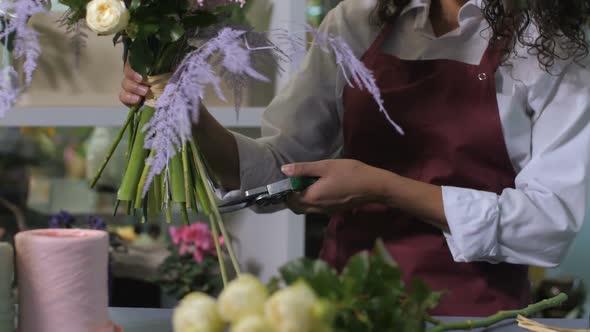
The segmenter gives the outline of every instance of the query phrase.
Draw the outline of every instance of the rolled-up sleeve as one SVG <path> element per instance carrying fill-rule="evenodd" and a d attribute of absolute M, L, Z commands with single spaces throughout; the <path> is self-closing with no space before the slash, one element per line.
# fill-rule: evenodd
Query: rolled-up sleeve
<path fill-rule="evenodd" d="M 586 217 L 589 189 L 590 145 L 590 70 L 571 63 L 562 75 L 552 78 L 552 85 L 544 84 L 530 89 L 529 103 L 539 114 L 535 119 L 532 130 L 531 160 L 521 169 L 515 180 L 515 188 L 506 189 L 500 194 L 455 187 L 443 187 L 444 208 L 450 231 L 445 235 L 454 259 L 459 262 L 481 261 L 523 264 L 545 267 L 553 267 L 559 264 L 576 234 L 580 229 Z"/>

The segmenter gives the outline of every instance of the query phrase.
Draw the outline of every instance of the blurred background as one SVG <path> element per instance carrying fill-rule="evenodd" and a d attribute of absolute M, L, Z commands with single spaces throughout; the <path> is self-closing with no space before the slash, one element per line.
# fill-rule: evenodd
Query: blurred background
<path fill-rule="evenodd" d="M 171 307 L 185 293 L 197 289 L 214 293 L 217 289 L 217 272 L 207 257 L 200 260 L 180 254 L 169 235 L 169 225 L 158 219 L 143 224 L 139 218 L 119 213 L 113 216 L 116 190 L 122 174 L 124 149 L 117 151 L 96 190 L 89 190 L 88 183 L 110 145 L 127 112 L 119 103 L 117 97 L 122 76 L 121 47 L 113 47 L 110 38 L 98 38 L 89 32 L 82 49 L 55 24 L 64 9 L 55 4 L 51 13 L 35 17 L 31 22 L 41 34 L 43 51 L 39 69 L 36 73 L 31 87 L 14 110 L 0 121 L 0 241 L 11 241 L 19 229 L 48 227 L 50 220 L 64 227 L 84 225 L 98 217 L 105 222 L 111 235 L 111 306 L 142 307 Z M 250 211 L 241 211 L 226 218 L 242 264 L 248 271 L 268 280 L 280 265 L 291 259 L 302 256 L 317 257 L 327 219 L 322 216 L 296 216 L 287 211 L 259 216 Z M 564 290 L 572 295 L 571 303 L 561 311 L 544 313 L 549 316 L 588 316 L 586 285 L 590 284 L 590 228 L 584 227 L 560 268 L 548 270 L 531 267 L 531 286 L 538 296 L 548 296 Z M 215 116 L 227 127 L 251 137 L 259 137 L 260 116 L 265 107 L 297 67 L 293 63 L 281 74 L 274 68 L 264 68 L 264 73 L 273 79 L 272 83 L 252 86 L 244 100 L 245 106 L 238 117 L 232 109 L 233 102 L 223 103 L 211 96 L 205 100 Z M 339 0 L 256 0 L 248 9 L 248 18 L 258 31 L 288 26 L 294 29 L 306 22 L 314 26 L 319 25 L 327 12 L 338 4 Z M 207 221 L 201 216 L 193 215 L 193 221 Z"/>

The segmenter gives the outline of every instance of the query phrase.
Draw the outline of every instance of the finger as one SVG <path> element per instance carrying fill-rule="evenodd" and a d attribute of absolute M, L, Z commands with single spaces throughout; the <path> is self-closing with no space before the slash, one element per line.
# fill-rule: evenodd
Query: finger
<path fill-rule="evenodd" d="M 137 95 L 124 91 L 120 91 L 119 98 L 121 102 L 127 106 L 131 106 L 135 105 L 139 103 L 141 98 Z"/>
<path fill-rule="evenodd" d="M 137 83 L 142 83 L 143 81 L 143 76 L 138 73 L 134 71 L 131 67 L 129 63 L 127 63 L 125 64 L 124 73 L 125 77 L 126 77 L 131 80 L 136 82 Z"/>
<path fill-rule="evenodd" d="M 284 165 L 281 169 L 284 174 L 291 177 L 299 177 L 303 176 L 310 177 L 323 177 L 324 173 L 327 168 L 326 166 L 329 161 L 319 161 L 317 162 L 298 163 L 292 164 Z"/>
<path fill-rule="evenodd" d="M 305 214 L 325 214 L 325 210 L 324 212 L 321 208 L 302 202 L 302 195 L 298 193 L 293 193 L 288 197 L 287 202 L 287 206 L 290 210 L 296 214 L 300 215 Z"/>
<path fill-rule="evenodd" d="M 146 96 L 149 90 L 149 87 L 145 85 L 140 84 L 127 78 L 122 81 L 122 87 L 124 91 L 143 97 Z"/>

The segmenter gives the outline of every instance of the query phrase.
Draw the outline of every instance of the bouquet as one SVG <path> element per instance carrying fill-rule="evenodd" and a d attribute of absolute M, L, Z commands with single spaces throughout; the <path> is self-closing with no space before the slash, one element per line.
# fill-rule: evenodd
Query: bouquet
<path fill-rule="evenodd" d="M 153 281 L 162 287 L 163 291 L 179 300 L 193 292 L 200 292 L 214 296 L 218 295 L 223 286 L 219 274 L 219 269 L 216 257 L 216 252 L 212 233 L 206 223 L 195 223 L 188 226 L 170 227 L 169 231 L 172 241 L 170 248 L 170 254 L 158 268 L 158 277 Z M 225 242 L 221 236 L 218 241 L 222 247 Z"/>

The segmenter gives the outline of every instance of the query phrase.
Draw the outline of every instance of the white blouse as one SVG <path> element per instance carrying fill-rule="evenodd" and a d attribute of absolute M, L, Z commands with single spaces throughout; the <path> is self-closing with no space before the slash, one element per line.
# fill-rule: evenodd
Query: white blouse
<path fill-rule="evenodd" d="M 556 63 L 549 74 L 540 67 L 536 57 L 529 55 L 523 46 L 517 46 L 518 57 L 511 59 L 512 66 L 500 66 L 496 76 L 498 105 L 509 156 L 517 173 L 515 189 L 507 188 L 500 194 L 456 187 L 443 187 L 444 210 L 451 230 L 445 235 L 454 259 L 459 262 L 479 261 L 512 263 L 549 267 L 557 266 L 585 220 L 589 189 L 588 175 L 590 159 L 590 70 L 570 61 Z M 243 191 L 284 178 L 279 167 L 286 163 L 321 160 L 339 156 L 343 143 L 341 126 L 343 113 L 342 94 L 345 82 L 331 54 L 312 47 L 300 70 L 266 110 L 261 121 L 263 138 L 255 140 L 236 134 L 240 158 L 241 186 Z M 459 14 L 459 28 L 441 37 L 435 37 L 428 18 L 430 0 L 413 0 L 398 20 L 383 50 L 404 59 L 450 59 L 472 64 L 478 64 L 488 44 L 489 31 L 481 10 L 481 0 L 471 0 L 462 7 Z M 343 37 L 359 57 L 367 50 L 380 31 L 368 22 L 375 0 L 346 0 L 328 14 L 320 29 Z M 536 36 L 532 27 L 529 35 Z"/>

